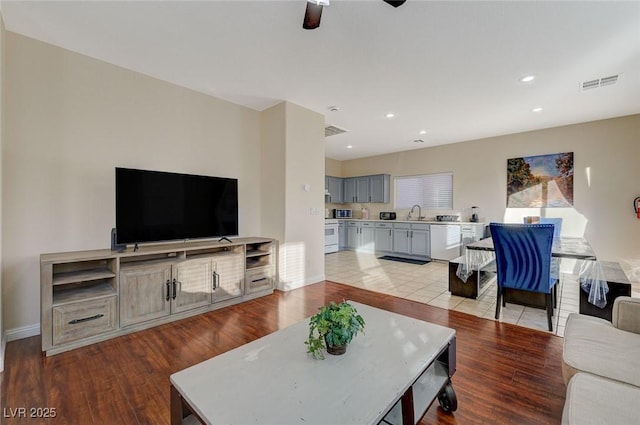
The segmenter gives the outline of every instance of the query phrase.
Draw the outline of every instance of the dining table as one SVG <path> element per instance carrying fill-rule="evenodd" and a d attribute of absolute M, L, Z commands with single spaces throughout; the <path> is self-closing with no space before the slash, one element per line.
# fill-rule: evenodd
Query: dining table
<path fill-rule="evenodd" d="M 577 237 L 560 237 L 554 239 L 552 247 L 552 276 L 559 277 L 559 267 L 561 259 L 569 259 L 582 260 L 579 264 L 579 281 L 582 289 L 589 294 L 588 302 L 604 309 L 607 303 L 606 295 L 609 290 L 604 270 L 597 258 L 593 249 L 585 238 Z M 474 271 L 495 268 L 495 251 L 493 239 L 489 237 L 466 245 L 464 263 L 460 263 L 456 274 L 464 283 Z"/>

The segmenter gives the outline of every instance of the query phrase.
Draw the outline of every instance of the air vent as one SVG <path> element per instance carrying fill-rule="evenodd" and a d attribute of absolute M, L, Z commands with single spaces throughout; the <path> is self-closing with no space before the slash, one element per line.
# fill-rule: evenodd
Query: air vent
<path fill-rule="evenodd" d="M 325 126 L 325 137 L 333 136 L 339 134 L 347 132 L 347 130 L 332 125 L 329 125 Z"/>
<path fill-rule="evenodd" d="M 615 75 L 592 80 L 586 81 L 581 83 L 581 87 L 582 91 L 594 89 L 599 87 L 611 85 L 615 84 L 618 80 L 619 75 Z"/>

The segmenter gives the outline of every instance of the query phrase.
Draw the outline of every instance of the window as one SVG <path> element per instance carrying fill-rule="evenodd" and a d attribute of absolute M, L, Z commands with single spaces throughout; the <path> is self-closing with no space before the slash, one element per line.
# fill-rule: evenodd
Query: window
<path fill-rule="evenodd" d="M 453 173 L 442 173 L 436 174 L 400 177 L 395 177 L 395 208 L 399 209 L 410 208 L 414 205 L 420 205 L 423 210 L 449 210 L 453 209 Z"/>

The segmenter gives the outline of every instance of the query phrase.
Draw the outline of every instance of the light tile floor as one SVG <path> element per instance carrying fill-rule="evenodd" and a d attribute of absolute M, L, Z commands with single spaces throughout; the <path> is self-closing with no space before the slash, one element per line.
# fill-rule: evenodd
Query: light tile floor
<path fill-rule="evenodd" d="M 471 299 L 452 295 L 448 290 L 448 262 L 434 261 L 424 265 L 418 265 L 379 259 L 374 254 L 349 251 L 342 251 L 325 255 L 325 275 L 328 280 L 416 301 L 443 308 L 475 315 L 484 318 L 495 320 L 496 287 L 495 282 L 490 282 L 478 299 Z M 559 300 L 558 308 L 554 311 L 553 324 L 554 334 L 563 336 L 566 321 L 569 313 L 579 311 L 579 285 L 577 279 L 575 260 L 563 260 L 560 267 L 561 272 L 558 290 Z M 500 321 L 548 332 L 546 314 L 545 310 L 508 303 L 502 309 Z M 640 296 L 635 287 L 633 296 Z"/>

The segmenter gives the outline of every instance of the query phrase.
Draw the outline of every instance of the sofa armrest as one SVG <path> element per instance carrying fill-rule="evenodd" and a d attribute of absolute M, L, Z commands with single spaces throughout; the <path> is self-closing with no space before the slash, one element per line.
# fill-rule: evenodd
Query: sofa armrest
<path fill-rule="evenodd" d="M 612 323 L 616 328 L 638 334 L 640 334 L 640 298 L 634 298 L 626 296 L 622 296 L 615 299 L 613 309 Z"/>

